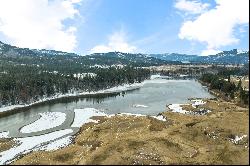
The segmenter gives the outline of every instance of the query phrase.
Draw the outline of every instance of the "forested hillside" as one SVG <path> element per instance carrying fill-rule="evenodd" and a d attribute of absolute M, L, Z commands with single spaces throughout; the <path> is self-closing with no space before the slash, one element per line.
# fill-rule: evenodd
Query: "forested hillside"
<path fill-rule="evenodd" d="M 2 64 L 1 69 L 0 78 L 0 106 L 17 104 L 30 103 L 38 100 L 42 98 L 49 97 L 56 94 L 61 94 L 77 92 L 88 91 L 94 91 L 112 87 L 126 83 L 131 83 L 140 82 L 145 79 L 149 77 L 151 71 L 144 69 L 136 69 L 132 67 L 117 68 L 113 67 L 107 68 L 108 69 L 93 68 L 90 70 L 94 73 L 80 73 L 75 74 L 70 69 L 64 71 L 63 73 L 55 71 L 53 72 L 47 71 L 35 66 L 12 66 L 8 65 L 4 66 Z"/>
<path fill-rule="evenodd" d="M 224 98 L 224 99 L 233 101 L 234 100 L 238 103 L 244 105 L 249 105 L 249 91 L 242 88 L 242 82 L 240 81 L 236 84 L 230 80 L 230 76 L 245 76 L 249 75 L 249 68 L 248 66 L 244 66 L 244 68 L 240 69 L 239 68 L 231 69 L 221 68 L 217 74 L 212 74 L 208 73 L 201 76 L 200 80 L 208 85 L 210 89 L 218 91 L 221 96 L 219 96 Z"/>
<path fill-rule="evenodd" d="M 155 58 L 147 57 L 140 55 L 136 56 L 119 53 L 96 54 L 85 56 L 80 56 L 76 54 L 50 50 L 33 50 L 15 47 L 0 42 L 0 107 L 16 104 L 22 104 L 31 103 L 38 100 L 58 94 L 62 94 L 89 91 L 95 91 L 120 85 L 144 81 L 150 74 L 149 70 L 140 68 L 140 66 L 158 65 L 165 64 L 166 62 Z"/>

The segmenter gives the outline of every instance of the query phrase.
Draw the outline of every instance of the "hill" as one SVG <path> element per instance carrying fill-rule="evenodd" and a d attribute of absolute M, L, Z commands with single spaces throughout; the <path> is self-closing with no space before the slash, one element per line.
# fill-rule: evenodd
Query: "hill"
<path fill-rule="evenodd" d="M 180 64 L 180 62 L 176 62 L 168 61 L 152 57 L 147 56 L 143 54 L 136 54 L 116 52 L 102 53 L 97 53 L 84 56 L 79 55 L 74 53 L 70 53 L 59 51 L 41 49 L 43 50 L 25 48 L 21 48 L 13 46 L 0 42 L 0 62 L 5 63 L 17 64 L 36 65 L 45 66 L 49 68 L 52 66 L 58 66 L 56 67 L 65 66 L 70 66 L 74 68 L 80 68 L 83 66 L 87 66 L 106 67 L 112 65 L 120 65 L 143 66 L 161 65 L 166 64 Z"/>

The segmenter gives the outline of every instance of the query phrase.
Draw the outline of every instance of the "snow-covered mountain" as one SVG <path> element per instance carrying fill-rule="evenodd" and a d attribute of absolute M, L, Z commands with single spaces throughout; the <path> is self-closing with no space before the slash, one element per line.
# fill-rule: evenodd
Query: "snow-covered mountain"
<path fill-rule="evenodd" d="M 179 61 L 187 63 L 187 62 L 192 63 L 199 63 L 218 64 L 245 64 L 249 63 L 249 51 L 239 51 L 236 49 L 234 49 L 230 51 L 224 51 L 215 55 L 204 56 L 192 55 L 180 54 L 176 53 L 166 54 L 151 54 L 152 57 L 155 57 L 163 60 L 172 61 Z"/>

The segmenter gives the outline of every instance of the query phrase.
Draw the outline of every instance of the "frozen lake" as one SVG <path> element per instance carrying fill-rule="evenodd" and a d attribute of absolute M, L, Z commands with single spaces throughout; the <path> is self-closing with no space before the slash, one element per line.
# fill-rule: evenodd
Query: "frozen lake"
<path fill-rule="evenodd" d="M 143 86 L 139 89 L 127 92 L 120 93 L 117 95 L 110 96 L 100 95 L 75 99 L 66 99 L 52 102 L 44 104 L 39 106 L 35 106 L 25 111 L 14 114 L 6 117 L 0 118 L 0 131 L 14 131 L 18 132 L 19 128 L 32 122 L 40 118 L 39 113 L 52 112 L 61 112 L 67 114 L 65 122 L 58 127 L 47 130 L 46 129 L 46 133 L 60 129 L 64 129 L 69 127 L 72 122 L 74 118 L 74 109 L 94 108 L 102 111 L 107 114 L 122 113 L 132 113 L 148 115 L 155 115 L 166 110 L 166 105 L 174 103 L 184 103 L 188 102 L 188 98 L 208 98 L 212 97 L 204 87 L 198 82 L 194 80 L 175 80 L 156 79 L 152 80 L 146 80 Z M 32 133 L 32 135 L 39 135 L 45 132 L 43 131 L 35 133 Z M 28 136 L 30 134 L 21 134 L 20 137 Z M 13 133 L 13 136 L 17 135 Z"/>

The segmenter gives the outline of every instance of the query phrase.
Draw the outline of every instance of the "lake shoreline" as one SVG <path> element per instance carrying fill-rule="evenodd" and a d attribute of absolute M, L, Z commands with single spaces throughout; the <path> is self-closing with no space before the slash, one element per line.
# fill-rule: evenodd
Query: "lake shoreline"
<path fill-rule="evenodd" d="M 88 92 L 72 93 L 63 94 L 59 94 L 34 102 L 30 104 L 20 105 L 12 105 L 0 108 L 0 118 L 4 117 L 29 110 L 29 109 L 48 104 L 53 103 L 58 103 L 62 102 L 66 100 L 75 100 L 83 98 L 95 98 L 110 97 L 119 95 L 122 93 L 137 90 L 141 88 L 145 83 L 150 83 L 150 82 L 155 79 L 148 79 L 140 83 L 126 84 L 125 84 L 110 88 L 97 91 Z M 207 86 L 206 89 L 209 93 L 213 95 Z M 194 80 L 196 81 L 203 85 L 200 81 Z M 164 79 L 160 79 L 160 81 L 162 80 L 166 80 Z M 186 81 L 185 79 L 182 81 Z M 172 81 L 174 80 L 169 80 Z"/>
<path fill-rule="evenodd" d="M 102 97 L 116 96 L 120 94 L 120 93 L 127 92 L 139 89 L 143 86 L 143 83 L 134 83 L 132 84 L 126 84 L 110 88 L 102 90 L 91 92 L 84 92 L 76 94 L 71 93 L 59 96 L 53 96 L 48 98 L 44 100 L 40 100 L 30 104 L 22 105 L 13 105 L 0 108 L 0 118 L 8 116 L 16 113 L 25 111 L 37 106 L 45 105 L 50 103 L 64 101 L 62 100 L 68 99 L 72 100 L 82 98 Z"/>

